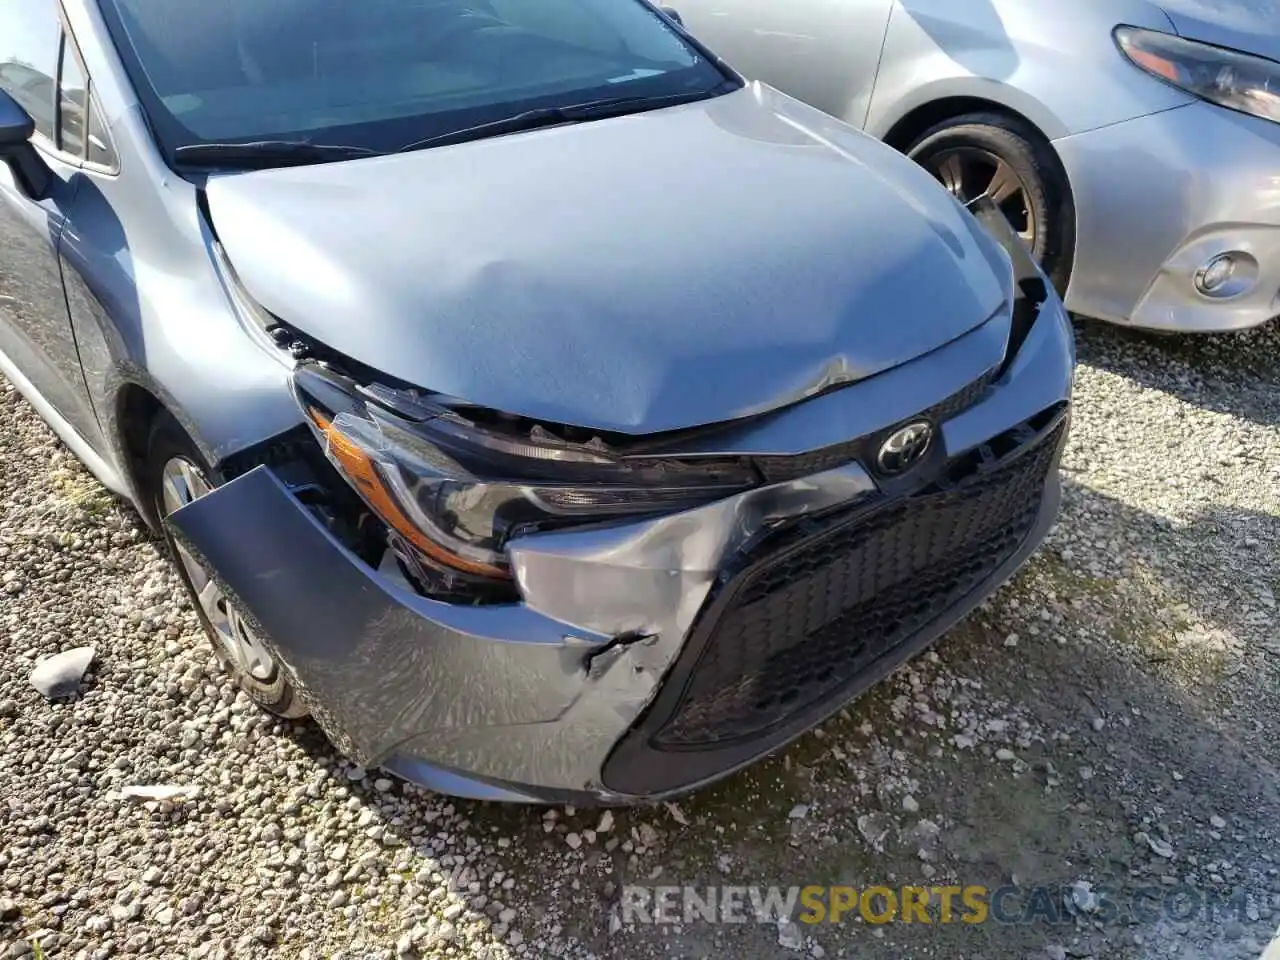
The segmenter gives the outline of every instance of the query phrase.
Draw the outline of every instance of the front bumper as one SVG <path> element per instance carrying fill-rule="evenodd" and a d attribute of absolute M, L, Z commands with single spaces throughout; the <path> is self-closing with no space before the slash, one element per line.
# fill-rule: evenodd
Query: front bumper
<path fill-rule="evenodd" d="M 1280 125 L 1201 102 L 1195 103 L 1053 142 L 1072 185 L 1077 215 L 1076 258 L 1065 303 L 1075 313 L 1144 328 L 1182 332 L 1219 332 L 1251 328 L 1280 314 Z M 1241 254 L 1243 283 L 1220 298 L 1198 292 L 1194 277 L 1215 255 Z"/>
<path fill-rule="evenodd" d="M 267 468 L 258 468 L 172 515 L 173 530 L 207 565 L 271 644 L 327 733 L 349 755 L 441 792 L 492 800 L 623 803 L 691 789 L 731 772 L 797 736 L 930 643 L 1011 574 L 1041 541 L 1057 510 L 1057 463 L 1072 383 L 1074 354 L 1069 324 L 1060 303 L 1051 296 L 1016 357 L 979 395 L 968 385 L 999 367 L 1010 329 L 1007 315 L 904 367 L 783 411 L 720 441 L 757 454 L 789 454 L 800 437 L 808 450 L 837 438 L 871 437 L 928 407 L 937 411 L 942 440 L 929 464 L 898 484 L 877 484 L 856 461 L 794 478 L 687 514 L 596 530 L 529 536 L 509 547 L 525 603 L 497 607 L 462 607 L 428 600 L 359 561 L 326 531 Z M 861 522 L 912 500 L 962 462 L 995 466 L 1018 458 L 1006 445 L 1014 433 L 1030 449 L 1029 419 L 1039 431 L 1040 463 L 1031 511 L 1015 543 L 1004 544 L 996 565 L 968 571 L 964 588 L 887 647 L 825 680 L 820 695 L 757 732 L 708 749 L 654 752 L 649 734 L 670 717 L 714 624 L 761 558 L 777 554 L 776 534 L 810 540 L 832 525 L 856 532 Z M 830 622 L 841 614 L 838 589 L 827 602 Z"/>

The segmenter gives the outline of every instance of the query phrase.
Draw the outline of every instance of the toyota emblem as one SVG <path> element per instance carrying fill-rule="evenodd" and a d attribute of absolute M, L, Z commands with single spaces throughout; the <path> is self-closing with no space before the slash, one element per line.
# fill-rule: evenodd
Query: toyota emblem
<path fill-rule="evenodd" d="M 883 474 L 892 476 L 904 473 L 920 461 L 929 449 L 934 435 L 934 429 L 930 423 L 918 420 L 897 430 L 888 437 L 881 447 L 877 456 L 877 466 Z"/>

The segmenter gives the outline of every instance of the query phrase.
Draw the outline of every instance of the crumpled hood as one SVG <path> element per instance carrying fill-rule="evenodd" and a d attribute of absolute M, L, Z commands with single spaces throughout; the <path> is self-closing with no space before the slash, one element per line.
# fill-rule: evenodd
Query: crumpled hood
<path fill-rule="evenodd" d="M 1280 36 L 1278 32 L 1280 9 L 1275 0 L 1161 0 L 1161 6 L 1172 21 L 1177 32 L 1185 38 L 1228 47 L 1280 60 Z"/>
<path fill-rule="evenodd" d="M 1007 258 L 926 173 L 888 148 L 769 88 L 755 85 L 725 96 L 669 109 L 368 160 L 217 176 L 206 185 L 214 228 L 247 291 L 279 318 L 345 355 L 402 380 L 482 406 L 546 421 L 637 434 L 703 425 L 764 412 L 908 361 L 969 331 L 999 310 L 1011 283 Z"/>

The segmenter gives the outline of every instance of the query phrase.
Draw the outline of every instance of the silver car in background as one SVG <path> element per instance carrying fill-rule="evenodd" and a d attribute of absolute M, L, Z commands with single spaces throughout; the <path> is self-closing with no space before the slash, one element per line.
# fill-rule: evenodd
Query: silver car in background
<path fill-rule="evenodd" d="M 985 194 L 999 203 L 1063 292 L 1069 309 L 1084 315 L 1156 330 L 1212 332 L 1251 328 L 1280 314 L 1280 5 L 1273 0 L 902 0 L 678 0 L 679 13 L 688 29 L 740 70 L 873 134 L 918 160 L 962 199 Z"/>

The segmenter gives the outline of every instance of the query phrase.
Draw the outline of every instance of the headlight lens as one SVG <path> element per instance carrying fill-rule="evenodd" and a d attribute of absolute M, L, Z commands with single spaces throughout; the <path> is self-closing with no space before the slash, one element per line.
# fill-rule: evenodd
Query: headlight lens
<path fill-rule="evenodd" d="M 757 474 L 748 462 L 730 458 L 691 460 L 617 457 L 602 445 L 562 442 L 536 425 L 522 434 L 484 427 L 445 407 L 427 403 L 401 391 L 364 387 L 317 364 L 302 364 L 294 374 L 295 393 L 325 449 L 327 457 L 388 527 L 437 573 L 493 579 L 510 579 L 504 548 L 509 539 L 520 532 L 689 509 L 756 486 Z"/>
<path fill-rule="evenodd" d="M 1280 123 L 1280 63 L 1258 56 L 1243 53 L 1155 31 L 1123 26 L 1115 30 L 1115 39 L 1122 53 L 1133 63 L 1144 71 L 1197 97 L 1227 108 Z"/>

